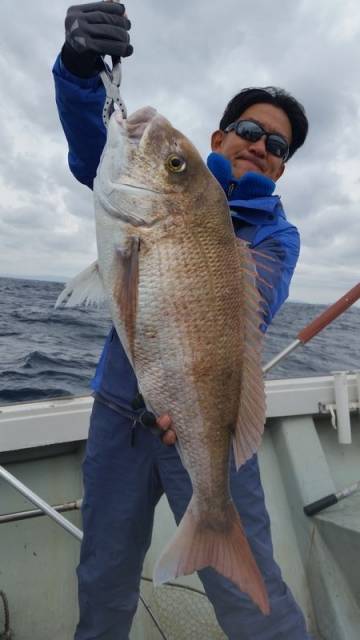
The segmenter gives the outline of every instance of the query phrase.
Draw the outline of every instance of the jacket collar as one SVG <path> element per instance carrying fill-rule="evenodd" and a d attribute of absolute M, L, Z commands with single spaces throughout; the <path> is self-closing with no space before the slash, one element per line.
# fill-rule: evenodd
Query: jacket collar
<path fill-rule="evenodd" d="M 232 217 L 236 219 L 252 225 L 268 225 L 276 223 L 279 217 L 286 219 L 286 216 L 281 203 L 279 196 L 267 196 L 269 197 L 258 198 L 254 198 L 251 200 L 230 200 L 229 205 Z"/>

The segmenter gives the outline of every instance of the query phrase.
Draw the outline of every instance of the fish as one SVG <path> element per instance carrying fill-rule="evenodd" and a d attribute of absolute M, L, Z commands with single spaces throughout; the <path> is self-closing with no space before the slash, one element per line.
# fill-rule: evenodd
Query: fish
<path fill-rule="evenodd" d="M 189 505 L 174 535 L 158 560 L 154 570 L 154 584 L 161 584 L 182 575 L 187 575 L 211 566 L 249 596 L 265 615 L 270 611 L 267 591 L 230 493 L 229 484 L 229 465 L 232 446 L 237 470 L 257 451 L 261 441 L 265 419 L 265 392 L 261 366 L 262 334 L 260 329 L 261 299 L 257 286 L 256 261 L 247 243 L 235 236 L 225 193 L 202 159 L 194 145 L 163 116 L 151 107 L 142 107 L 125 120 L 117 110 L 113 113 L 109 123 L 106 143 L 94 183 L 94 198 L 98 259 L 68 284 L 58 300 L 58 306 L 108 302 L 114 325 L 135 372 L 146 407 L 156 415 L 170 414 L 177 436 L 179 454 L 191 480 L 193 492 Z"/>

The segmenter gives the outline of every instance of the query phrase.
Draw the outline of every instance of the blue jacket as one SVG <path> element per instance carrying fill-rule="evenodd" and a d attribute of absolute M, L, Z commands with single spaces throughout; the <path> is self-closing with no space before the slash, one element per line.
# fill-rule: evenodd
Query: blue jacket
<path fill-rule="evenodd" d="M 236 235 L 248 241 L 251 247 L 256 249 L 262 254 L 258 256 L 259 288 L 266 303 L 264 310 L 264 331 L 288 296 L 289 287 L 299 254 L 299 235 L 297 229 L 287 221 L 279 196 L 272 194 L 275 184 L 265 177 L 250 173 L 239 180 L 232 179 L 230 163 L 216 154 L 210 154 L 207 165 L 217 178 L 227 194 Z M 81 79 L 66 70 L 59 55 L 53 69 L 58 113 L 69 145 L 68 162 L 75 179 L 92 188 L 97 169 L 106 138 L 106 131 L 102 121 L 102 112 L 105 96 L 103 84 L 98 75 L 88 79 Z M 137 380 L 113 327 L 106 341 L 93 382 L 93 388 L 112 401 L 129 407 L 137 392 Z M 268 256 L 273 262 L 268 262 L 264 256 Z"/>

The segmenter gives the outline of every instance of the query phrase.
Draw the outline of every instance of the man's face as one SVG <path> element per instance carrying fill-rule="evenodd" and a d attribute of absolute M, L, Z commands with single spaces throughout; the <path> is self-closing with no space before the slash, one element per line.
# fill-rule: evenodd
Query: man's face
<path fill-rule="evenodd" d="M 231 162 L 234 177 L 238 179 L 249 171 L 256 172 L 266 176 L 275 181 L 281 177 L 285 168 L 283 160 L 268 152 L 265 145 L 266 141 L 265 136 L 255 142 L 244 140 L 233 131 L 228 133 L 218 130 L 213 133 L 211 141 L 212 151 L 222 154 Z M 266 132 L 281 134 L 290 144 L 292 137 L 291 125 L 287 115 L 282 109 L 266 103 L 257 103 L 246 109 L 237 120 L 254 120 L 261 124 Z"/>

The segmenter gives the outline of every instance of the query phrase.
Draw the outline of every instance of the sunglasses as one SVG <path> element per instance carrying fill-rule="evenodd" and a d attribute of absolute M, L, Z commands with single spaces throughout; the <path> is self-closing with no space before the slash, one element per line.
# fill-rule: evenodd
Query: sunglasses
<path fill-rule="evenodd" d="M 289 144 L 285 138 L 281 135 L 276 133 L 269 133 L 263 129 L 263 127 L 257 122 L 250 120 L 240 120 L 229 125 L 224 131 L 227 133 L 231 131 L 235 131 L 235 133 L 243 139 L 252 142 L 256 142 L 265 136 L 265 147 L 268 152 L 285 162 L 289 156 Z"/>

